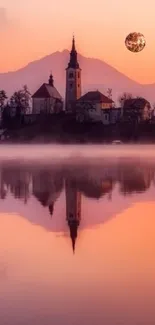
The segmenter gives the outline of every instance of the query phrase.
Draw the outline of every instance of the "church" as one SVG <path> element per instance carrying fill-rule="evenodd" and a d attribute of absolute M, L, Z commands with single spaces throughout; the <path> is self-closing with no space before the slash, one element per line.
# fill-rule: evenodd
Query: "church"
<path fill-rule="evenodd" d="M 32 110 L 33 114 L 38 114 L 42 113 L 49 114 L 54 114 L 62 112 L 64 110 L 66 114 L 75 114 L 77 121 L 82 122 L 86 120 L 101 121 L 105 124 L 110 124 L 111 118 L 112 113 L 114 109 L 114 103 L 111 98 L 109 98 L 98 91 L 90 91 L 82 96 L 81 77 L 81 69 L 78 60 L 74 36 L 72 42 L 72 47 L 70 52 L 70 56 L 68 65 L 66 69 L 66 80 L 65 101 L 64 105 L 61 95 L 60 95 L 58 90 L 54 86 L 53 76 L 50 74 L 49 82 L 42 85 L 35 93 L 32 97 L 33 104 L 33 108 Z M 117 114 L 115 114 L 115 119 L 117 119 Z"/>
<path fill-rule="evenodd" d="M 35 114 L 43 114 L 41 113 L 48 114 L 60 113 L 63 109 L 63 101 L 61 96 L 57 90 L 54 86 L 54 82 L 53 77 L 54 76 L 50 75 L 48 83 L 43 83 L 41 87 L 33 94 L 32 99 L 32 113 Z"/>

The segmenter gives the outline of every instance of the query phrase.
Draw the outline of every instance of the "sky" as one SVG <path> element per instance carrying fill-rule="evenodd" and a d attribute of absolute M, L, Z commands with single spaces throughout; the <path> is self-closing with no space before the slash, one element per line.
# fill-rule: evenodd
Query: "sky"
<path fill-rule="evenodd" d="M 98 0 L 92 1 L 84 0 L 59 0 L 55 1 L 49 0 L 33 0 L 29 1 L 15 0 L 0 0 L 0 35 L 1 43 L 0 66 L 0 72 L 14 71 L 35 60 L 39 59 L 56 51 L 62 51 L 65 49 L 70 49 L 73 32 L 76 39 L 77 49 L 79 53 L 87 57 L 98 58 L 106 62 L 133 79 L 141 83 L 151 83 L 155 82 L 155 21 L 154 17 L 155 7 L 155 2 L 152 0 L 143 1 L 137 0 L 130 0 L 130 3 L 122 0 L 112 0 L 108 2 L 107 0 Z M 125 38 L 129 33 L 134 31 L 142 33 L 146 39 L 146 46 L 142 52 L 138 53 L 132 53 L 127 50 L 124 43 Z"/>

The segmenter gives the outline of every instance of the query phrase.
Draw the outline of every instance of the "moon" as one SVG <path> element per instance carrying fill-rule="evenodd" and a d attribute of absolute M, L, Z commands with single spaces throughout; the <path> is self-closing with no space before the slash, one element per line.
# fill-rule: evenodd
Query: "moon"
<path fill-rule="evenodd" d="M 125 41 L 125 45 L 126 47 L 129 51 L 137 53 L 138 52 L 142 51 L 146 45 L 146 41 L 144 35 L 140 33 L 134 32 L 132 33 L 131 33 L 126 37 Z"/>

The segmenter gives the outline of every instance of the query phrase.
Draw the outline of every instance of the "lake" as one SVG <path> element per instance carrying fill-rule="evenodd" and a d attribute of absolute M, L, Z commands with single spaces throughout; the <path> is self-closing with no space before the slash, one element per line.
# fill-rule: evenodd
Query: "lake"
<path fill-rule="evenodd" d="M 155 146 L 111 146 L 22 146 L 0 146 L 0 314 L 2 325 L 80 325 L 84 324 L 95 325 L 155 325 L 155 310 L 154 306 L 155 296 Z"/>

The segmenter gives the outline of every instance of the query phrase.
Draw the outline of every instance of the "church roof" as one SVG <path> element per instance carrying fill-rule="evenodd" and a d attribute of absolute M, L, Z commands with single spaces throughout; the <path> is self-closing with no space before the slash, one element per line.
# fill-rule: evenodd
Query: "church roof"
<path fill-rule="evenodd" d="M 101 93 L 102 92 L 96 91 L 90 91 L 88 92 L 84 95 L 78 99 L 78 101 L 83 102 L 91 101 L 95 102 L 110 103 L 112 104 L 113 102 L 111 99 Z"/>
<path fill-rule="evenodd" d="M 32 98 L 55 98 L 61 100 L 62 100 L 62 97 L 61 96 L 55 87 L 50 85 L 50 84 L 45 83 L 33 94 Z"/>

